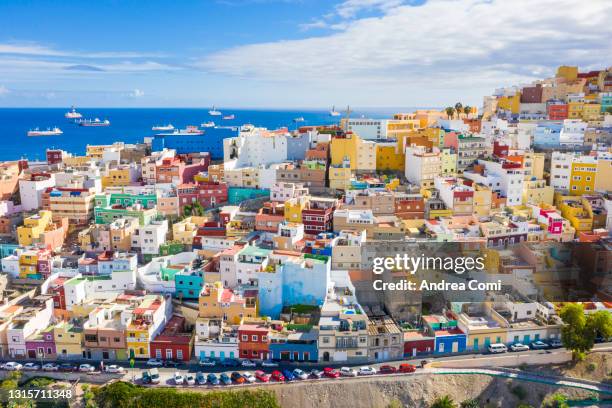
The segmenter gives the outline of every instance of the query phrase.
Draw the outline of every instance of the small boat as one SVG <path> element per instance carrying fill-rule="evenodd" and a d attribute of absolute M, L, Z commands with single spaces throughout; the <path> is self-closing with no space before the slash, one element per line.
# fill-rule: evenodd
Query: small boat
<path fill-rule="evenodd" d="M 55 128 L 47 128 L 47 130 L 39 130 L 39 128 L 36 128 L 27 132 L 27 136 L 52 136 L 59 135 L 63 134 L 63 131 L 57 127 L 53 127 Z"/>
<path fill-rule="evenodd" d="M 335 110 L 335 106 L 333 106 L 331 111 L 329 113 L 330 116 L 335 117 L 340 116 L 341 114 L 340 112 L 336 111 Z"/>
<path fill-rule="evenodd" d="M 222 120 L 233 120 L 235 119 L 235 115 L 234 114 L 230 114 L 230 115 L 223 116 Z"/>
<path fill-rule="evenodd" d="M 82 118 L 82 114 L 76 111 L 75 107 L 73 106 L 72 106 L 70 111 L 66 112 L 65 114 L 65 118 L 68 119 L 78 119 Z"/>
<path fill-rule="evenodd" d="M 185 129 L 181 131 L 181 132 L 189 134 L 196 134 L 200 135 L 204 133 L 204 131 L 200 129 L 196 126 L 191 125 L 187 125 Z"/>
<path fill-rule="evenodd" d="M 102 121 L 98 118 L 93 119 L 93 120 L 89 119 L 81 120 L 77 122 L 80 126 L 87 127 L 106 127 L 110 125 L 110 123 L 107 119 Z"/>
<path fill-rule="evenodd" d="M 202 123 L 201 122 L 201 127 L 206 128 L 210 128 L 215 127 L 215 122 L 211 121 L 208 122 Z"/>
<path fill-rule="evenodd" d="M 173 125 L 171 124 L 167 124 L 169 125 L 159 126 L 153 126 L 152 129 L 154 131 L 171 131 L 175 129 Z"/>
<path fill-rule="evenodd" d="M 223 113 L 215 109 L 215 106 L 213 105 L 212 109 L 208 111 L 209 115 L 214 116 L 221 116 L 222 114 Z"/>
<path fill-rule="evenodd" d="M 303 122 L 306 120 L 302 117 L 296 117 L 298 118 L 294 118 L 293 121 L 293 122 L 297 123 L 299 122 Z"/>

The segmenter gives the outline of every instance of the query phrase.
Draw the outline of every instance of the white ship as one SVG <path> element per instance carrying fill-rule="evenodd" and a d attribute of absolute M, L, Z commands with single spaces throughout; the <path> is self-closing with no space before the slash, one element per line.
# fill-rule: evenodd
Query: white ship
<path fill-rule="evenodd" d="M 341 114 L 340 112 L 336 111 L 335 110 L 335 106 L 333 106 L 331 111 L 329 113 L 330 116 L 335 117 L 340 116 Z"/>
<path fill-rule="evenodd" d="M 215 122 L 211 121 L 208 122 L 202 123 L 201 122 L 201 127 L 206 128 L 210 128 L 215 127 Z"/>
<path fill-rule="evenodd" d="M 28 131 L 27 136 L 52 136 L 59 135 L 63 134 L 63 131 L 57 127 L 53 127 L 55 128 L 49 128 L 46 130 L 39 130 L 38 128 Z"/>
<path fill-rule="evenodd" d="M 214 116 L 221 116 L 222 114 L 223 113 L 215 109 L 215 106 L 213 105 L 212 109 L 208 111 L 209 115 Z"/>
<path fill-rule="evenodd" d="M 65 114 L 65 118 L 68 119 L 78 119 L 82 118 L 82 114 L 76 111 L 75 107 L 73 106 L 72 106 L 70 111 L 66 112 Z"/>
<path fill-rule="evenodd" d="M 173 125 L 171 124 L 167 124 L 169 125 L 157 126 L 153 126 L 152 129 L 154 131 L 171 131 L 175 129 Z"/>
<path fill-rule="evenodd" d="M 223 118 L 221 119 L 226 120 L 233 120 L 235 119 L 235 115 L 233 114 L 229 114 L 231 115 L 223 116 Z"/>

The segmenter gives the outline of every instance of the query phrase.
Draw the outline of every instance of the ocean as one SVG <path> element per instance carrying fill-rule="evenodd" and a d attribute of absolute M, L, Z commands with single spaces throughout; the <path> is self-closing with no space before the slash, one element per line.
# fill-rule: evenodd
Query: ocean
<path fill-rule="evenodd" d="M 15 160 L 23 158 L 34 161 L 45 160 L 46 148 L 59 148 L 75 155 L 84 155 L 87 145 L 108 144 L 118 141 L 129 143 L 143 142 L 144 138 L 159 133 L 151 130 L 152 126 L 171 124 L 176 128 L 183 128 L 188 125 L 199 125 L 204 122 L 213 121 L 218 125 L 227 126 L 239 126 L 247 123 L 272 129 L 281 127 L 296 128 L 295 118 L 303 117 L 305 121 L 297 123 L 297 126 L 330 124 L 338 123 L 341 117 L 331 117 L 327 111 L 305 110 L 251 110 L 224 108 L 218 108 L 224 115 L 235 114 L 235 120 L 223 120 L 218 116 L 210 116 L 208 112 L 209 108 L 77 108 L 85 119 L 107 119 L 112 123 L 107 127 L 81 127 L 63 118 L 69 108 L 1 108 L 0 113 L 0 139 L 3 143 L 0 153 L 0 161 Z M 399 110 L 352 111 L 350 117 L 387 118 Z M 58 136 L 27 137 L 27 131 L 37 127 L 41 130 L 58 126 L 64 133 Z M 227 135 L 227 131 L 215 135 L 214 129 L 206 128 L 205 134 L 219 139 L 217 143 L 222 144 L 222 138 Z"/>

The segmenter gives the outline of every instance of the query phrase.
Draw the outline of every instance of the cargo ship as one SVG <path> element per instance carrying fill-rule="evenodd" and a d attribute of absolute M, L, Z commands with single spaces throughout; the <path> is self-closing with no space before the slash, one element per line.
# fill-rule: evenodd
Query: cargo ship
<path fill-rule="evenodd" d="M 110 123 L 107 119 L 102 121 L 98 118 L 92 119 L 94 120 L 88 119 L 82 120 L 77 122 L 80 126 L 87 127 L 106 127 L 110 125 Z"/>
<path fill-rule="evenodd" d="M 154 131 L 171 131 L 175 129 L 175 127 L 171 124 L 167 124 L 169 125 L 159 126 L 153 126 L 152 129 Z"/>
<path fill-rule="evenodd" d="M 72 106 L 70 111 L 66 112 L 65 114 L 65 118 L 68 119 L 73 120 L 80 119 L 82 118 L 82 114 L 76 111 L 75 107 L 73 106 Z"/>
<path fill-rule="evenodd" d="M 49 128 L 46 130 L 40 130 L 36 128 L 27 132 L 27 136 L 54 136 L 63 134 L 63 131 L 57 127 L 53 127 L 55 128 Z"/>

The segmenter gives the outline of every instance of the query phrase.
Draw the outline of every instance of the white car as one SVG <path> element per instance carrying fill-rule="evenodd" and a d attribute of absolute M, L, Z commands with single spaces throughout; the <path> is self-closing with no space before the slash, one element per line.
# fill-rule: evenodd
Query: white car
<path fill-rule="evenodd" d="M 58 371 L 59 367 L 58 364 L 54 363 L 47 363 L 42 366 L 42 370 L 45 371 Z"/>
<path fill-rule="evenodd" d="M 19 363 L 15 362 L 8 362 L 2 367 L 6 370 L 11 371 L 16 371 L 21 370 L 23 369 L 23 365 Z"/>
<path fill-rule="evenodd" d="M 241 366 L 246 367 L 256 367 L 256 363 L 254 361 L 246 359 L 241 362 Z"/>
<path fill-rule="evenodd" d="M 517 352 L 526 351 L 530 350 L 529 346 L 521 343 L 515 343 L 511 345 L 510 346 L 510 350 L 514 352 Z"/>
<path fill-rule="evenodd" d="M 195 385 L 195 377 L 191 374 L 187 374 L 185 378 L 187 385 Z"/>
<path fill-rule="evenodd" d="M 297 368 L 293 370 L 292 374 L 297 378 L 304 380 L 308 378 L 308 374 L 302 370 L 298 368 Z"/>
<path fill-rule="evenodd" d="M 340 372 L 341 376 L 354 377 L 356 377 L 358 374 L 356 370 L 348 367 L 342 367 L 340 370 Z"/>
<path fill-rule="evenodd" d="M 216 364 L 215 360 L 209 359 L 211 358 L 205 358 L 199 361 L 199 365 L 202 366 L 214 367 Z"/>
<path fill-rule="evenodd" d="M 154 358 L 150 358 L 146 363 L 147 366 L 155 367 L 159 367 L 163 366 L 163 361 L 160 359 Z"/>
<path fill-rule="evenodd" d="M 184 378 L 179 372 L 175 372 L 173 379 L 174 379 L 174 383 L 177 385 L 182 385 L 184 382 Z"/>
<path fill-rule="evenodd" d="M 105 372 L 110 373 L 122 373 L 124 372 L 124 368 L 120 366 L 116 365 L 110 365 L 105 367 Z"/>
<path fill-rule="evenodd" d="M 95 371 L 95 367 L 93 365 L 89 364 L 81 364 L 79 367 L 79 372 L 83 372 L 90 373 Z"/>
<path fill-rule="evenodd" d="M 253 383 L 256 381 L 256 377 L 251 373 L 249 372 L 245 372 L 243 373 L 242 374 L 243 378 L 249 383 Z"/>
<path fill-rule="evenodd" d="M 262 361 L 261 366 L 264 367 L 278 367 L 278 363 L 275 362 L 271 360 L 264 360 L 266 361 Z"/>
<path fill-rule="evenodd" d="M 41 366 L 38 364 L 30 362 L 23 364 L 23 370 L 26 371 L 34 371 L 39 370 Z"/>
<path fill-rule="evenodd" d="M 360 376 L 373 375 L 377 373 L 376 369 L 375 369 L 372 367 L 367 366 L 363 366 L 362 368 L 361 366 L 358 372 L 358 373 Z"/>

